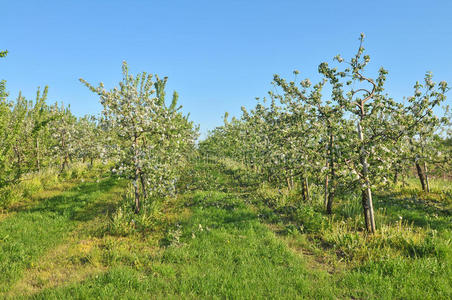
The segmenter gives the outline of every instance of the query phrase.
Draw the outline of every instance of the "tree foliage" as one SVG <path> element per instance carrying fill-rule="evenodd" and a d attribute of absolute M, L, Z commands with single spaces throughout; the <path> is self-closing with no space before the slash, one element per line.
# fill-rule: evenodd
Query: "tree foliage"
<path fill-rule="evenodd" d="M 437 134 L 443 122 L 433 113 L 433 109 L 445 101 L 448 87 L 446 82 L 434 83 L 431 73 L 427 73 L 422 84 L 417 82 L 414 87 L 414 95 L 397 101 L 385 92 L 386 70 L 382 67 L 374 77 L 367 75 L 366 68 L 370 61 L 363 46 L 364 36 L 362 33 L 356 54 L 346 61 L 339 54 L 335 57 L 333 66 L 326 62 L 319 64 L 318 71 L 322 78 L 316 85 L 307 79 L 296 82 L 299 72 L 294 70 L 295 80 L 289 81 L 275 74 L 273 82 L 276 91 L 269 92 L 270 102 L 263 98 L 250 112 L 242 107 L 242 117 L 215 129 L 200 147 L 203 152 L 209 151 L 241 161 L 258 171 L 263 179 L 278 185 L 285 184 L 290 190 L 297 182 L 302 188 L 303 200 L 309 199 L 308 178 L 318 185 L 324 185 L 326 211 L 331 214 L 334 197 L 341 191 L 355 191 L 361 193 L 365 226 L 370 233 L 376 231 L 371 191 L 389 185 L 401 170 L 418 161 L 432 162 L 434 157 L 440 157 L 439 144 L 443 141 Z M 326 86 L 330 92 L 329 96 L 323 95 Z M 407 139 L 412 147 L 405 147 Z"/>
<path fill-rule="evenodd" d="M 135 197 L 135 212 L 139 213 L 141 206 L 141 195 L 145 201 L 156 195 L 164 195 L 173 191 L 178 167 L 183 160 L 185 151 L 193 146 L 196 133 L 192 122 L 180 112 L 181 106 L 177 107 L 178 94 L 174 93 L 171 104 L 167 105 L 165 101 L 165 86 L 168 78 L 159 79 L 158 75 L 154 75 L 144 72 L 135 76 L 129 74 L 127 63 L 123 63 L 123 79 L 119 86 L 107 91 L 101 82 L 97 88 L 82 79 L 81 80 L 90 90 L 98 94 L 103 108 L 101 122 L 103 127 L 111 134 L 108 138 L 108 156 L 113 158 L 116 162 L 114 172 L 133 181 Z"/>

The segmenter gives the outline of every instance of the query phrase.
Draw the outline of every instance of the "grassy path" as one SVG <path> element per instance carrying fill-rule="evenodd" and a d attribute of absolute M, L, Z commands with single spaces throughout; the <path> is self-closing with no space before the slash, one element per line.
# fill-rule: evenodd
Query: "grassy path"
<path fill-rule="evenodd" d="M 317 232 L 300 232 L 285 216 L 255 199 L 256 191 L 248 190 L 229 174 L 215 173 L 219 168 L 212 165 L 211 169 L 203 168 L 199 179 L 190 173 L 189 178 L 200 183 L 191 190 L 163 202 L 145 230 L 134 230 L 129 218 L 115 224 L 107 214 L 118 208 L 125 185 L 108 177 L 99 182 L 74 182 L 63 189 L 40 192 L 41 200 L 2 216 L 0 223 L 0 298 L 67 299 L 93 299 L 191 298 L 290 299 L 294 298 L 325 299 L 349 298 L 362 299 L 450 299 L 452 284 L 450 214 L 444 209 L 440 211 L 431 208 L 432 217 L 422 203 L 388 197 L 377 203 L 386 209 L 380 215 L 383 229 L 374 236 L 366 236 L 340 220 Z M 317 219 L 324 220 L 324 216 L 300 209 L 296 219 L 308 227 Z M 127 227 L 128 231 L 115 231 L 116 225 Z M 145 215 L 133 216 L 135 225 Z M 412 223 L 403 225 L 399 215 Z"/>
<path fill-rule="evenodd" d="M 83 183 L 73 187 L 66 191 L 52 191 L 53 196 L 42 199 L 37 205 L 20 208 L 14 213 L 0 221 L 0 295 L 6 295 L 16 282 L 37 265 L 41 257 L 48 251 L 56 247 L 65 240 L 78 224 L 89 221 L 97 216 L 101 210 L 108 209 L 108 203 L 99 196 L 108 194 L 113 185 L 110 179 L 99 182 L 93 182 Z"/>
<path fill-rule="evenodd" d="M 309 271 L 305 263 L 299 256 L 295 255 L 264 225 L 259 222 L 257 215 L 238 198 L 226 193 L 198 191 L 184 196 L 171 210 L 164 226 L 148 235 L 133 234 L 125 237 L 112 236 L 98 231 L 106 221 L 106 211 L 113 210 L 122 186 L 112 178 L 101 181 L 75 184 L 66 191 L 54 191 L 35 205 L 22 208 L 0 221 L 0 296 L 14 298 L 60 299 L 65 298 L 139 298 L 151 296 L 161 298 L 173 297 L 196 298 L 236 298 L 333 297 L 332 286 L 326 284 L 330 275 L 323 271 Z"/>
<path fill-rule="evenodd" d="M 292 298 L 297 297 L 320 298 L 333 298 L 332 286 L 327 284 L 329 273 L 322 271 L 308 271 L 305 262 L 293 253 L 264 225 L 259 222 L 256 214 L 243 204 L 243 201 L 228 194 L 215 192 L 197 192 L 190 197 L 190 213 L 182 214 L 180 219 L 171 227 L 160 241 L 160 251 L 155 251 L 156 245 L 149 240 L 140 246 L 141 241 L 128 239 L 126 243 L 109 241 L 105 243 L 110 245 L 109 251 L 115 258 L 109 261 L 110 266 L 106 272 L 83 281 L 42 291 L 37 297 L 42 299 L 71 297 L 80 298 L 140 298 L 144 297 L 171 298 L 177 297 L 190 298 Z M 127 252 L 123 250 L 128 243 Z"/>

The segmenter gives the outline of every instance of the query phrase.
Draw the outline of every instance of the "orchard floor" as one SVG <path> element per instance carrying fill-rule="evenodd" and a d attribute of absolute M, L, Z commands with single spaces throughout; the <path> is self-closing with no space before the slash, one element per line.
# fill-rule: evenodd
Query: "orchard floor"
<path fill-rule="evenodd" d="M 355 228 L 361 225 L 353 216 L 360 213 L 354 208 L 338 202 L 336 217 L 328 217 L 315 210 L 299 210 L 297 219 L 279 207 L 270 210 L 261 196 L 262 191 L 245 188 L 238 171 L 220 172 L 221 167 L 201 165 L 192 174 L 192 179 L 209 181 L 161 203 L 156 221 L 147 229 L 117 232 L 111 226 L 118 226 L 117 211 L 127 185 L 122 181 L 105 176 L 97 179 L 72 179 L 39 192 L 3 213 L 0 219 L 0 298 L 75 299 L 210 298 L 256 299 L 260 298 L 357 299 L 452 299 L 452 231 L 449 193 L 428 201 L 417 198 L 409 191 L 376 197 L 376 208 L 380 213 L 380 228 L 375 236 L 369 236 Z"/>

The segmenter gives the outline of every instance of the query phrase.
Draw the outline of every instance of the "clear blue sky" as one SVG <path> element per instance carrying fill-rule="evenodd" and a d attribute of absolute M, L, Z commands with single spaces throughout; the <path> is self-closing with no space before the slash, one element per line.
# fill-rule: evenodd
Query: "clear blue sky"
<path fill-rule="evenodd" d="M 224 111 L 237 116 L 242 105 L 250 107 L 255 104 L 254 98 L 265 96 L 274 73 L 289 77 L 295 68 L 301 71 L 299 78 L 316 78 L 317 65 L 323 61 L 329 61 L 340 52 L 347 59 L 357 49 L 359 32 L 364 32 L 367 38 L 365 46 L 372 58 L 371 71 L 383 66 L 389 70 L 387 91 L 396 98 L 410 95 L 414 81 L 423 79 L 425 71 L 432 70 L 437 81 L 445 80 L 452 84 L 452 1 L 268 1 L 264 0 L 242 1 L 196 1 L 132 1 L 1 1 L 0 6 L 0 49 L 8 49 L 10 53 L 6 59 L 0 60 L 0 78 L 5 79 L 12 100 L 21 89 L 26 97 L 34 99 L 37 86 L 49 85 L 49 100 L 70 104 L 75 115 L 96 114 L 102 110 L 97 97 L 77 80 L 81 77 L 95 84 L 102 80 L 110 89 L 121 79 L 121 62 L 126 59 L 133 73 L 144 71 L 169 76 L 168 91 L 177 90 L 185 112 L 191 112 L 191 119 L 200 124 L 203 133 L 221 124 Z"/>

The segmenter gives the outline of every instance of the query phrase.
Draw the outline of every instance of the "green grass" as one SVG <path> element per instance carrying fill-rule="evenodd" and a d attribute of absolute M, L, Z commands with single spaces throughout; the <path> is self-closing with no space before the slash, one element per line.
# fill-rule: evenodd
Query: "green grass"
<path fill-rule="evenodd" d="M 310 203 L 302 203 L 298 194 L 259 183 L 258 178 L 240 164 L 226 160 L 215 162 L 199 162 L 187 169 L 177 188 L 179 194 L 174 198 L 161 199 L 139 216 L 127 212 L 128 191 L 125 182 L 108 177 L 81 182 L 80 176 L 67 175 L 67 182 L 55 182 L 38 189 L 39 184 L 28 184 L 30 199 L 20 201 L 5 211 L 0 220 L 0 297 L 15 298 L 56 299 L 74 298 L 78 299 L 205 298 L 279 298 L 335 299 L 340 298 L 369 299 L 452 299 L 452 241 L 451 186 L 449 182 L 432 180 L 432 192 L 428 194 L 419 191 L 416 180 L 410 180 L 408 186 L 399 186 L 387 191 L 374 191 L 378 233 L 370 236 L 364 232 L 359 198 L 350 194 L 336 200 L 333 216 L 326 216 L 315 192 Z"/>
<path fill-rule="evenodd" d="M 55 190 L 56 195 L 43 199 L 35 205 L 29 205 L 17 208 L 15 213 L 5 217 L 0 223 L 0 295 L 7 292 L 24 274 L 28 270 L 33 268 L 41 256 L 64 241 L 75 227 L 82 222 L 86 222 L 96 217 L 108 207 L 104 197 L 114 185 L 114 179 L 105 179 L 99 182 L 92 182 L 80 183 L 65 191 Z M 68 184 L 62 186 L 67 188 Z"/>
<path fill-rule="evenodd" d="M 433 182 L 431 193 L 420 192 L 413 179 L 410 186 L 396 187 L 389 191 L 374 191 L 377 227 L 377 231 L 373 236 L 362 231 L 364 225 L 359 197 L 351 195 L 336 199 L 333 216 L 329 217 L 323 211 L 321 204 L 322 199 L 312 203 L 288 202 L 286 194 L 273 199 L 271 191 L 259 191 L 254 203 L 261 216 L 262 221 L 268 223 L 288 246 L 300 252 L 310 253 L 318 261 L 326 265 L 333 274 L 336 290 L 349 297 L 364 299 L 452 299 L 452 212 L 450 208 L 450 183 L 439 180 Z M 267 203 L 278 203 L 271 208 Z"/>
<path fill-rule="evenodd" d="M 306 297 L 313 298 L 334 296 L 332 286 L 324 283 L 329 282 L 327 272 L 307 270 L 303 259 L 295 255 L 264 226 L 259 221 L 256 214 L 247 207 L 238 199 L 224 193 L 212 192 L 196 192 L 191 199 L 194 204 L 190 218 L 178 222 L 169 229 L 164 239 L 164 250 L 155 255 L 135 254 L 136 266 L 120 264 L 116 265 L 104 274 L 79 283 L 44 291 L 36 297 L 41 299 L 70 297 L 81 298 L 141 298 L 151 295 L 155 297 L 212 298 L 283 298 Z"/>

